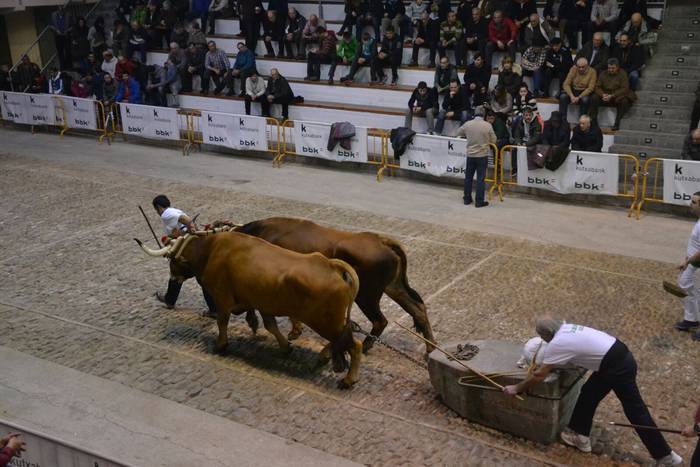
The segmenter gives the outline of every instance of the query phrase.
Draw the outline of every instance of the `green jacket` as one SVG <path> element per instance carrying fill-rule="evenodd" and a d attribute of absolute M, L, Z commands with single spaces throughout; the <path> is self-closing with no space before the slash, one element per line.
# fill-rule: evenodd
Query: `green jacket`
<path fill-rule="evenodd" d="M 350 63 L 355 59 L 357 51 L 358 45 L 357 39 L 353 37 L 349 43 L 344 40 L 339 41 L 337 47 L 337 56 L 340 60 L 345 59 Z"/>

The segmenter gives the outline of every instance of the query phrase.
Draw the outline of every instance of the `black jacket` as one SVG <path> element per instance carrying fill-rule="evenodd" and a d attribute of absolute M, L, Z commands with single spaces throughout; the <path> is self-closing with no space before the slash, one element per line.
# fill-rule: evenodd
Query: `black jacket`
<path fill-rule="evenodd" d="M 460 112 L 468 109 L 467 99 L 464 91 L 460 87 L 459 90 L 454 97 L 449 93 L 445 96 L 442 105 L 442 109 L 446 112 L 452 111 L 453 112 Z"/>
<path fill-rule="evenodd" d="M 557 128 L 552 123 L 555 118 L 551 118 L 544 123 L 544 129 L 542 135 L 542 144 L 554 146 L 569 147 L 570 141 L 570 130 L 568 124 L 562 123 L 559 118 L 560 124 Z"/>
<path fill-rule="evenodd" d="M 556 52 L 551 48 L 548 49 L 546 54 L 545 61 L 550 63 L 554 65 L 554 71 L 562 71 L 566 74 L 572 68 L 573 64 L 573 60 L 571 55 L 571 51 L 566 47 L 562 46 L 558 52 Z"/>
<path fill-rule="evenodd" d="M 276 101 L 282 101 L 287 99 L 291 100 L 294 96 L 292 91 L 285 77 L 280 76 L 277 80 L 269 79 L 266 90 L 266 95 L 272 95 Z"/>
<path fill-rule="evenodd" d="M 498 76 L 497 84 L 505 87 L 508 92 L 512 95 L 517 94 L 519 88 L 522 82 L 522 77 L 518 74 L 512 71 L 508 72 L 504 71 L 501 71 Z"/>
<path fill-rule="evenodd" d="M 488 89 L 491 76 L 491 68 L 483 64 L 481 68 L 477 68 L 473 63 L 468 65 L 464 75 L 463 83 L 467 86 L 471 85 L 473 83 L 480 87 L 483 86 Z"/>
<path fill-rule="evenodd" d="M 439 20 L 429 19 L 426 25 L 420 20 L 417 27 L 417 37 L 421 38 L 430 43 L 436 44 L 439 40 L 440 24 Z"/>
<path fill-rule="evenodd" d="M 478 23 L 474 23 L 471 17 L 465 22 L 463 22 L 465 32 L 464 36 L 465 38 L 476 37 L 480 39 L 488 40 L 488 20 L 482 17 Z"/>
<path fill-rule="evenodd" d="M 403 45 L 398 35 L 394 35 L 393 39 L 389 39 L 386 35 L 382 40 L 380 44 L 380 48 L 379 52 L 382 52 L 388 54 L 403 54 Z"/>
<path fill-rule="evenodd" d="M 573 130 L 571 140 L 571 149 L 576 150 L 596 152 L 601 152 L 603 144 L 603 137 L 602 132 L 598 126 L 591 122 L 591 127 L 587 133 L 582 132 L 578 124 Z"/>
<path fill-rule="evenodd" d="M 306 18 L 297 12 L 297 16 L 293 20 L 287 17 L 288 25 L 287 29 L 287 33 L 301 33 L 305 26 L 307 21 Z"/>
<path fill-rule="evenodd" d="M 205 58 L 205 52 L 200 48 L 198 46 L 193 54 L 188 48 L 185 52 L 186 62 L 187 67 L 192 66 L 190 67 L 202 68 L 204 64 Z"/>
<path fill-rule="evenodd" d="M 279 40 L 283 37 L 285 29 L 286 20 L 284 16 L 277 15 L 274 22 L 270 21 L 266 15 L 262 24 L 263 28 L 263 36 L 270 36 L 274 40 Z"/>
<path fill-rule="evenodd" d="M 625 70 L 628 74 L 633 71 L 641 69 L 645 62 L 644 53 L 641 46 L 631 45 L 626 50 L 621 47 L 616 47 L 613 51 L 612 56 L 618 59 L 620 63 L 620 67 Z"/>
<path fill-rule="evenodd" d="M 602 45 L 596 54 L 592 63 L 591 58 L 593 51 L 593 46 L 592 41 L 589 41 L 579 50 L 576 56 L 576 59 L 583 57 L 587 59 L 591 67 L 595 69 L 599 73 L 603 70 L 607 69 L 607 61 L 610 56 L 610 48 L 605 44 Z"/>
<path fill-rule="evenodd" d="M 414 136 L 415 136 L 416 132 L 408 128 L 404 127 L 400 127 L 391 130 L 390 135 L 390 141 L 394 152 L 394 156 L 397 160 L 404 153 L 407 147 L 412 141 Z"/>
<path fill-rule="evenodd" d="M 511 1 L 504 15 L 508 17 L 514 21 L 520 21 L 527 18 L 532 14 L 537 14 L 536 0 L 530 0 L 526 3 L 522 4 L 513 0 Z"/>
<path fill-rule="evenodd" d="M 470 21 L 471 21 L 471 10 L 478 6 L 478 0 L 461 0 L 458 5 L 456 13 L 457 19 L 461 21 L 463 25 Z"/>
<path fill-rule="evenodd" d="M 438 100 L 436 90 L 433 88 L 428 88 L 428 92 L 425 96 L 421 96 L 417 88 L 413 92 L 408 102 L 408 108 L 411 109 L 414 107 L 420 107 L 422 111 L 430 108 L 437 109 L 438 107 Z"/>
<path fill-rule="evenodd" d="M 561 19 L 571 20 L 575 20 L 576 18 L 575 0 L 562 0 L 557 11 L 553 11 L 553 5 L 555 0 L 547 0 L 543 13 L 543 17 L 557 17 Z"/>

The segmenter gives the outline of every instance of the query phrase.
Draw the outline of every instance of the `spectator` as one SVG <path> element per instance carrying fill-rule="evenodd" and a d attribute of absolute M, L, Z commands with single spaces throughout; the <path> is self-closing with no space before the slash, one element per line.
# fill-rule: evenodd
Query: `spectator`
<path fill-rule="evenodd" d="M 537 13 L 537 8 L 534 0 L 510 0 L 510 1 L 504 13 L 509 18 L 513 21 L 518 29 L 524 27 L 529 21 L 530 16 Z"/>
<path fill-rule="evenodd" d="M 396 86 L 398 83 L 398 67 L 400 66 L 403 52 L 403 44 L 395 33 L 393 27 L 389 26 L 386 30 L 386 34 L 378 47 L 376 56 L 372 65 L 374 69 L 374 74 L 381 83 L 385 84 L 387 80 L 384 70 L 385 67 L 390 67 L 392 72 L 391 86 Z"/>
<path fill-rule="evenodd" d="M 621 35 L 626 34 L 628 35 L 633 45 L 648 45 L 655 44 L 657 40 L 657 34 L 649 31 L 646 22 L 640 13 L 634 13 L 631 18 L 631 19 L 626 22 L 618 33 L 616 39 L 619 41 Z"/>
<path fill-rule="evenodd" d="M 684 141 L 683 148 L 681 154 L 681 159 L 687 160 L 700 161 L 700 129 L 695 128 L 687 135 Z"/>
<path fill-rule="evenodd" d="M 320 73 L 321 63 L 330 63 L 334 72 L 337 58 L 337 39 L 333 31 L 327 31 L 322 26 L 317 29 L 319 36 L 319 49 L 308 53 L 307 74 L 304 80 L 318 81 L 320 78 Z M 329 84 L 333 84 L 333 77 L 329 72 Z"/>
<path fill-rule="evenodd" d="M 440 27 L 438 19 L 431 19 L 428 12 L 424 11 L 421 15 L 421 19 L 416 28 L 416 37 L 413 44 L 412 53 L 411 66 L 418 66 L 418 56 L 420 48 L 429 48 L 429 55 L 428 68 L 435 67 L 435 58 L 440 32 Z"/>
<path fill-rule="evenodd" d="M 496 115 L 500 119 L 505 123 L 508 119 L 513 109 L 513 100 L 511 95 L 504 86 L 497 84 L 494 89 L 489 103 L 489 107 Z"/>
<path fill-rule="evenodd" d="M 90 44 L 88 37 L 89 28 L 84 17 L 80 17 L 77 22 L 73 27 L 71 31 L 71 53 L 73 62 L 79 62 L 85 58 L 90 52 Z M 67 68 L 72 68 L 72 62 L 71 62 Z"/>
<path fill-rule="evenodd" d="M 442 57 L 440 60 L 440 64 L 435 71 L 434 82 L 434 86 L 438 95 L 448 94 L 450 90 L 451 81 L 457 81 L 459 84 L 459 80 L 457 72 L 457 67 L 450 63 L 447 57 Z"/>
<path fill-rule="evenodd" d="M 324 31 L 326 30 L 325 26 L 325 22 L 319 19 L 317 15 L 311 14 L 302 32 L 301 39 L 301 47 L 299 55 L 296 57 L 299 59 L 306 59 L 306 45 L 314 43 L 318 43 L 320 38 L 320 33 L 318 29 L 320 28 Z"/>
<path fill-rule="evenodd" d="M 95 20 L 93 26 L 89 29 L 87 37 L 91 48 L 92 53 L 96 56 L 101 56 L 104 51 L 107 48 L 108 36 L 105 30 L 104 19 L 99 15 Z"/>
<path fill-rule="evenodd" d="M 603 144 L 603 136 L 599 127 L 591 122 L 589 115 L 582 115 L 579 119 L 579 124 L 575 126 L 572 132 L 571 143 L 571 149 L 576 150 L 594 152 L 601 152 Z M 564 120 L 563 124 L 568 125 Z"/>
<path fill-rule="evenodd" d="M 498 10 L 494 12 L 491 22 L 489 24 L 489 41 L 486 45 L 485 50 L 486 57 L 485 58 L 487 67 L 492 68 L 492 59 L 494 51 L 500 51 L 507 52 L 514 62 L 516 49 L 517 28 L 513 22 L 508 18 L 503 16 L 502 11 Z"/>
<path fill-rule="evenodd" d="M 115 76 L 116 71 L 116 67 L 118 62 L 117 58 L 114 57 L 111 50 L 106 50 L 103 54 L 103 60 L 100 68 L 102 72 Z"/>
<path fill-rule="evenodd" d="M 180 76 L 185 67 L 187 63 L 187 58 L 185 50 L 181 49 L 178 44 L 174 42 L 169 44 L 170 50 L 168 58 L 176 67 Z"/>
<path fill-rule="evenodd" d="M 226 85 L 224 80 L 230 68 L 229 59 L 224 51 L 217 48 L 214 41 L 208 42 L 208 51 L 205 56 L 204 69 L 202 80 L 202 94 L 207 95 L 209 90 L 210 78 L 214 81 L 215 86 L 214 95 L 218 95 Z"/>
<path fill-rule="evenodd" d="M 438 98 L 434 88 L 428 88 L 426 81 L 420 81 L 414 90 L 408 102 L 408 108 L 406 112 L 404 126 L 408 128 L 412 128 L 412 123 L 413 117 L 425 117 L 426 119 L 428 134 L 434 134 L 434 119 L 438 106 Z"/>
<path fill-rule="evenodd" d="M 135 7 L 135 0 L 119 0 L 118 7 L 114 10 L 117 16 L 117 20 L 114 20 L 124 23 L 128 22 L 127 18 L 131 15 L 132 12 Z"/>
<path fill-rule="evenodd" d="M 266 84 L 264 80 L 258 76 L 257 71 L 253 71 L 253 73 L 247 78 L 245 86 L 245 111 L 246 115 L 251 115 L 251 102 L 260 102 L 262 115 L 269 115 L 269 104 L 266 98 L 265 99 Z"/>
<path fill-rule="evenodd" d="M 511 96 L 515 97 L 522 82 L 522 78 L 519 73 L 515 70 L 513 61 L 509 56 L 505 56 L 502 60 L 501 68 L 498 75 L 498 79 L 497 83 L 505 88 Z"/>
<path fill-rule="evenodd" d="M 545 61 L 549 47 L 550 40 L 554 37 L 554 33 L 546 22 L 541 22 L 537 13 L 530 16 L 529 21 L 520 34 L 520 49 L 522 53 L 521 62 L 521 66 L 523 70 L 523 74 L 527 73 L 533 75 L 533 83 L 534 89 L 539 89 L 541 85 L 540 81 L 541 75 L 540 71 Z"/>
<path fill-rule="evenodd" d="M 260 25 L 259 16 L 263 12 L 263 7 L 260 0 L 239 0 L 240 25 L 240 29 L 245 39 L 246 46 L 253 51 L 256 49 Z"/>
<path fill-rule="evenodd" d="M 560 94 L 563 84 L 568 72 L 573 66 L 573 62 L 570 49 L 563 46 L 561 39 L 553 38 L 550 47 L 547 51 L 544 64 L 540 70 L 535 73 L 539 87 L 535 89 L 535 93 L 536 97 L 550 97 L 550 91 L 552 80 L 558 78 L 558 88 L 555 94 L 557 96 Z"/>
<path fill-rule="evenodd" d="M 125 102 L 135 104 L 142 104 L 141 89 L 139 82 L 126 73 L 122 73 L 115 98 L 115 102 Z"/>
<path fill-rule="evenodd" d="M 215 23 L 216 19 L 222 18 L 228 15 L 228 0 L 211 0 L 208 9 L 208 14 L 209 28 L 208 35 L 215 35 Z"/>
<path fill-rule="evenodd" d="M 423 14 L 423 12 L 427 12 L 429 14 L 428 8 L 428 4 L 422 0 L 413 0 L 406 9 L 406 16 L 409 18 L 412 30 L 416 29 L 421 21 Z"/>
<path fill-rule="evenodd" d="M 601 31 L 609 32 L 613 37 L 617 29 L 617 20 L 619 12 L 617 0 L 594 0 L 592 6 L 590 17 L 589 30 L 587 37 L 590 37 L 594 32 Z"/>
<path fill-rule="evenodd" d="M 132 77 L 138 82 L 142 90 L 144 89 L 148 80 L 148 69 L 146 64 L 142 63 L 137 55 L 133 59 L 133 63 L 134 69 Z"/>
<path fill-rule="evenodd" d="M 442 103 L 442 109 L 438 114 L 435 130 L 438 135 L 443 135 L 444 123 L 446 119 L 459 121 L 461 126 L 465 123 L 469 117 L 469 110 L 465 94 L 459 84 L 459 81 L 455 80 L 450 83 L 450 92 L 445 97 Z"/>
<path fill-rule="evenodd" d="M 530 91 L 526 83 L 521 83 L 513 102 L 513 113 L 514 117 L 521 117 L 526 109 L 532 110 L 537 116 L 537 101 L 534 96 Z"/>
<path fill-rule="evenodd" d="M 234 91 L 235 79 L 240 79 L 240 90 L 239 97 L 244 97 L 245 93 L 245 81 L 256 69 L 255 55 L 244 43 L 240 42 L 237 44 L 238 52 L 233 67 L 229 70 L 227 81 L 228 91 L 227 96 L 234 96 Z"/>
<path fill-rule="evenodd" d="M 342 41 L 339 42 L 336 52 L 336 59 L 331 62 L 329 73 L 329 84 L 333 84 L 334 77 L 337 63 L 339 62 L 344 65 L 348 66 L 353 63 L 358 52 L 358 45 L 357 41 L 353 35 L 351 30 L 348 30 L 343 33 Z"/>
<path fill-rule="evenodd" d="M 174 25 L 173 30 L 170 35 L 169 41 L 177 43 L 183 50 L 187 48 L 189 43 L 189 34 L 186 30 L 183 24 L 178 22 Z"/>
<path fill-rule="evenodd" d="M 9 466 L 14 456 L 20 456 L 26 447 L 25 442 L 19 438 L 21 435 L 17 433 L 11 433 L 0 439 L 0 466 L 5 467 Z"/>
<path fill-rule="evenodd" d="M 114 31 L 112 35 L 112 40 L 113 46 L 112 50 L 115 56 L 127 55 L 129 50 L 129 44 L 130 32 L 127 24 L 119 21 L 115 23 L 115 27 Z"/>
<path fill-rule="evenodd" d="M 117 85 L 116 80 L 114 80 L 111 74 L 105 73 L 102 79 L 101 86 L 101 100 L 106 110 L 109 111 L 110 107 L 114 104 L 117 92 Z"/>
<path fill-rule="evenodd" d="M 48 94 L 59 95 L 68 94 L 65 92 L 63 75 L 61 71 L 54 67 L 52 67 L 50 75 L 48 81 Z"/>
<path fill-rule="evenodd" d="M 438 51 L 440 58 L 445 57 L 447 48 L 451 48 L 454 50 L 456 66 L 460 67 L 464 58 L 464 52 L 462 46 L 462 42 L 463 25 L 456 17 L 455 13 L 450 11 L 447 16 L 447 20 L 441 23 L 440 28 L 440 35 L 438 45 Z"/>
<path fill-rule="evenodd" d="M 571 13 L 571 18 L 567 23 L 567 37 L 569 41 L 569 47 L 573 50 L 579 47 L 578 34 L 580 31 L 582 38 L 582 44 L 589 40 L 588 36 L 592 3 L 593 0 L 571 0 L 573 3 L 573 10 Z"/>
<path fill-rule="evenodd" d="M 493 111 L 490 110 L 486 112 L 486 121 L 491 124 L 497 138 L 496 145 L 499 151 L 506 145 L 510 144 L 510 134 L 507 126 L 503 120 L 497 117 Z"/>
<path fill-rule="evenodd" d="M 570 143 L 570 129 L 568 125 L 563 123 L 561 114 L 557 111 L 553 111 L 550 116 L 549 120 L 544 123 L 544 127 L 542 135 L 542 144 L 553 146 L 558 146 L 564 148 L 568 148 Z"/>
<path fill-rule="evenodd" d="M 203 85 L 205 53 L 201 46 L 197 45 L 194 43 L 190 43 L 185 55 L 185 66 L 182 70 L 182 75 L 181 79 L 182 83 L 182 92 L 192 92 L 193 88 L 193 79 L 194 75 L 200 76 Z"/>
<path fill-rule="evenodd" d="M 543 12 L 544 21 L 549 25 L 552 30 L 559 30 L 559 38 L 563 40 L 566 36 L 567 30 L 567 25 L 572 16 L 574 11 L 573 6 L 573 0 L 547 0 Z"/>
<path fill-rule="evenodd" d="M 306 24 L 306 18 L 297 12 L 297 11 L 294 7 L 290 7 L 288 14 L 288 27 L 283 42 L 287 50 L 286 56 L 290 59 L 294 57 L 293 44 L 297 50 L 297 56 L 303 56 L 303 50 L 301 40 L 303 31 Z M 280 44 L 279 56 L 283 55 L 282 44 Z"/>
<path fill-rule="evenodd" d="M 698 82 L 698 85 L 695 91 L 695 99 L 691 115 L 690 130 L 692 131 L 700 126 L 700 82 Z"/>
<path fill-rule="evenodd" d="M 352 35 L 352 28 L 356 25 L 359 13 L 360 5 L 362 0 L 345 0 L 344 5 L 344 9 L 345 17 L 340 29 L 338 32 L 338 35 L 342 36 L 347 29 Z"/>
<path fill-rule="evenodd" d="M 451 0 L 434 0 L 431 5 L 437 6 L 438 11 L 437 11 L 439 19 L 441 23 L 447 20 L 448 16 L 451 11 Z"/>
<path fill-rule="evenodd" d="M 373 27 L 375 40 L 379 41 L 381 36 L 380 33 L 380 28 L 381 20 L 384 16 L 384 4 L 382 0 L 361 0 L 356 28 L 356 37 L 359 41 L 365 26 L 369 25 Z"/>
<path fill-rule="evenodd" d="M 146 63 L 147 59 L 148 37 L 147 33 L 143 27 L 137 22 L 132 22 L 127 53 L 128 59 L 132 58 L 135 50 L 139 51 L 142 63 Z"/>
<path fill-rule="evenodd" d="M 488 206 L 489 202 L 485 201 L 485 179 L 488 163 L 488 159 L 491 154 L 490 144 L 497 144 L 497 137 L 492 126 L 484 120 L 485 113 L 485 109 L 480 106 L 475 111 L 475 118 L 472 120 L 463 124 L 457 131 L 457 136 L 462 137 L 467 139 L 467 154 L 464 186 L 463 201 L 464 205 L 470 205 L 473 201 L 472 192 L 473 178 L 476 173 L 476 179 L 475 206 L 478 208 Z"/>
<path fill-rule="evenodd" d="M 20 63 L 15 70 L 14 75 L 12 79 L 15 84 L 15 90 L 19 92 L 23 92 L 28 88 L 35 84 L 36 79 L 41 73 L 38 65 L 30 61 L 29 57 L 27 55 L 23 55 Z"/>
<path fill-rule="evenodd" d="M 286 79 L 282 76 L 281 76 L 276 68 L 272 68 L 270 72 L 270 79 L 268 80 L 265 98 L 269 104 L 282 104 L 282 115 L 284 120 L 289 119 L 288 111 L 288 107 L 294 96 L 290 87 Z M 263 116 L 270 117 L 269 113 Z"/>
<path fill-rule="evenodd" d="M 163 66 L 154 65 L 152 73 L 149 73 L 148 79 L 149 79 L 146 89 L 148 98 L 152 105 L 167 107 L 167 94 L 168 90 L 174 97 L 174 106 L 178 108 L 178 95 L 181 85 L 178 73 L 176 67 L 170 60 L 166 60 Z"/>
<path fill-rule="evenodd" d="M 10 67 L 6 64 L 2 64 L 4 65 L 0 65 L 0 91 L 11 91 L 12 88 L 9 71 Z"/>
<path fill-rule="evenodd" d="M 285 18 L 288 12 L 289 7 L 288 0 L 270 0 L 268 4 L 268 11 L 275 11 L 278 17 Z"/>
<path fill-rule="evenodd" d="M 457 7 L 456 14 L 457 19 L 464 25 L 466 26 L 466 23 L 471 20 L 471 10 L 477 5 L 474 5 L 474 0 L 460 0 Z"/>
<path fill-rule="evenodd" d="M 127 74 L 133 76 L 136 69 L 136 65 L 125 57 L 121 55 L 118 60 L 117 64 L 115 68 L 115 76 L 120 77 L 124 74 Z"/>
<path fill-rule="evenodd" d="M 377 79 L 373 65 L 377 52 L 376 40 L 370 36 L 370 34 L 365 32 L 362 37 L 362 41 L 359 45 L 358 53 L 350 68 L 348 75 L 342 77 L 340 81 L 348 84 L 352 84 L 355 75 L 359 67 L 368 65 L 370 66 L 371 82 L 376 83 Z"/>
<path fill-rule="evenodd" d="M 95 57 L 95 54 L 91 53 L 80 63 L 79 72 L 84 75 L 88 72 L 97 73 L 101 73 L 101 63 L 98 63 Z"/>
<path fill-rule="evenodd" d="M 170 1 L 171 0 L 164 0 L 160 12 L 160 21 L 155 26 L 156 31 L 161 38 L 158 44 L 162 45 L 163 38 L 167 44 L 174 41 L 170 40 L 174 27 L 178 22 L 177 14 Z M 186 43 L 181 46 L 182 50 L 186 47 Z"/>
<path fill-rule="evenodd" d="M 208 20 L 209 8 L 210 0 L 191 0 L 191 5 L 189 17 L 192 21 L 192 23 L 196 22 L 196 19 L 199 19 L 199 26 L 203 29 L 207 28 Z"/>
<path fill-rule="evenodd" d="M 594 93 L 591 97 L 590 106 L 590 118 L 598 126 L 597 115 L 600 106 L 615 106 L 617 110 L 613 130 L 618 130 L 621 120 L 629 109 L 635 99 L 634 93 L 630 90 L 628 78 L 624 70 L 621 70 L 617 59 L 613 58 L 608 60 L 608 69 L 598 76 Z"/>
<path fill-rule="evenodd" d="M 144 2 L 140 0 L 136 4 L 130 15 L 130 23 L 136 23 L 142 26 L 145 22 L 146 14 L 146 7 Z"/>
<path fill-rule="evenodd" d="M 650 29 L 657 29 L 661 23 L 660 21 L 648 15 L 646 0 L 624 0 L 623 4 L 620 11 L 619 20 L 619 24 L 624 24 L 631 19 L 634 13 L 639 13 Z"/>
<path fill-rule="evenodd" d="M 147 37 L 147 44 L 154 48 L 162 48 L 162 30 L 158 28 L 161 20 L 161 13 L 158 4 L 150 2 L 147 8 L 143 24 Z"/>
<path fill-rule="evenodd" d="M 80 78 L 72 80 L 71 89 L 71 95 L 75 97 L 82 98 L 89 98 L 95 94 L 93 88 L 93 76 L 91 71 Z"/>
<path fill-rule="evenodd" d="M 391 24 L 401 43 L 403 43 L 405 35 L 410 35 L 412 38 L 412 33 L 410 20 L 406 14 L 406 11 L 402 0 L 385 0 L 385 11 L 380 26 L 380 31 L 383 35 Z"/>
<path fill-rule="evenodd" d="M 278 56 L 282 56 L 283 50 L 283 42 L 285 26 L 285 18 L 282 16 L 278 16 L 274 10 L 268 10 L 263 23 L 263 38 L 266 50 L 265 57 L 275 58 L 275 53 L 272 44 L 273 41 L 278 42 L 279 52 Z"/>
<path fill-rule="evenodd" d="M 577 59 L 582 57 L 586 59 L 589 65 L 598 73 L 599 73 L 607 69 L 607 61 L 610 56 L 610 50 L 607 44 L 604 42 L 602 33 L 596 31 L 591 41 L 586 43 L 576 56 Z"/>
<path fill-rule="evenodd" d="M 645 60 L 644 53 L 641 46 L 632 44 L 629 35 L 624 33 L 620 35 L 617 47 L 613 51 L 612 56 L 618 59 L 620 66 L 628 75 L 630 88 L 634 91 L 637 90 L 641 72 L 645 64 Z"/>
<path fill-rule="evenodd" d="M 534 146 L 540 143 L 542 136 L 542 127 L 537 119 L 533 110 L 529 108 L 525 108 L 523 111 L 522 116 L 515 117 L 513 123 L 511 132 L 512 134 L 513 144 L 517 145 Z M 513 161 L 513 167 L 515 167 L 515 161 Z"/>
<path fill-rule="evenodd" d="M 595 88 L 597 76 L 596 71 L 588 65 L 588 61 L 582 57 L 576 60 L 576 64 L 571 68 L 562 86 L 563 90 L 559 97 L 559 110 L 565 122 L 568 122 L 568 108 L 570 104 L 575 104 L 579 105 L 579 115 L 587 114 L 589 102 Z"/>
<path fill-rule="evenodd" d="M 472 101 L 472 105 L 474 108 L 487 102 L 488 100 L 488 91 L 491 74 L 491 69 L 485 65 L 483 57 L 481 53 L 476 53 L 473 57 L 473 61 L 466 69 L 463 80 L 467 99 Z"/>
<path fill-rule="evenodd" d="M 207 46 L 208 48 L 208 43 L 205 35 L 201 29 L 199 24 L 197 22 L 193 22 L 190 26 L 190 30 L 188 38 L 188 43 L 192 42 L 203 47 Z"/>
<path fill-rule="evenodd" d="M 63 4 L 60 3 L 57 10 L 51 14 L 51 20 L 49 26 L 54 31 L 54 41 L 57 52 L 57 56 L 59 63 L 59 67 L 63 69 L 71 66 L 72 62 L 71 47 L 71 40 L 72 18 L 66 11 Z"/>
<path fill-rule="evenodd" d="M 26 92 L 35 94 L 46 93 L 47 91 L 46 78 L 43 73 L 39 72 L 34 78 L 32 82 L 29 86 L 25 91 Z"/>
<path fill-rule="evenodd" d="M 487 19 L 482 16 L 480 8 L 471 8 L 471 16 L 467 21 L 463 23 L 465 29 L 464 38 L 465 54 L 467 50 L 479 52 L 482 56 L 485 52 L 485 48 L 488 41 L 488 27 L 489 23 Z"/>

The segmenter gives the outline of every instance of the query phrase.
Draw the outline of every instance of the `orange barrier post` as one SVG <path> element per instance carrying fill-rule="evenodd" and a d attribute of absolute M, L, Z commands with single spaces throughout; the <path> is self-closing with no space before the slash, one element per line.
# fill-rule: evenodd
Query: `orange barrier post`
<path fill-rule="evenodd" d="M 658 183 L 660 179 L 660 174 L 663 164 L 663 159 L 659 158 L 650 158 L 645 163 L 642 170 L 643 181 L 642 182 L 642 188 L 640 198 L 636 205 L 636 210 L 634 204 L 627 216 L 631 216 L 633 212 L 636 212 L 636 218 L 640 220 L 641 210 L 645 202 L 650 202 L 663 203 L 663 190 L 661 193 L 661 198 L 657 197 Z M 653 183 L 651 189 L 651 194 L 647 196 L 647 192 L 649 181 L 649 177 L 652 165 L 654 165 L 654 170 Z"/>

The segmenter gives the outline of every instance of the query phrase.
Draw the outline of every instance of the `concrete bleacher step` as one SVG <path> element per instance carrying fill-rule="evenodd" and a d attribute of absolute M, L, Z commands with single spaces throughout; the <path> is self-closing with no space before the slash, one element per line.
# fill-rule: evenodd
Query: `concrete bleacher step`
<path fill-rule="evenodd" d="M 660 133 L 671 134 L 682 134 L 688 131 L 689 125 L 688 120 L 676 120 L 652 118 L 635 117 L 633 118 L 624 118 L 621 123 L 621 130 L 643 131 L 652 134 Z"/>
<path fill-rule="evenodd" d="M 689 4 L 683 5 L 675 4 L 667 8 L 664 14 L 664 20 L 668 19 L 679 18 L 683 18 L 692 16 L 696 17 L 700 17 L 700 5 L 696 1 L 695 4 Z"/>
<path fill-rule="evenodd" d="M 659 79 L 643 79 L 640 83 L 639 91 L 649 91 L 661 93 L 693 93 L 697 87 L 698 84 L 698 80 L 675 80 L 675 81 Z"/>
<path fill-rule="evenodd" d="M 679 41 L 697 44 L 700 40 L 700 33 L 697 26 L 693 28 L 664 29 L 661 35 L 660 40 L 665 41 Z"/>
<path fill-rule="evenodd" d="M 678 107 L 672 107 L 665 105 L 647 105 L 638 102 L 634 104 L 625 118 L 630 119 L 638 117 L 645 118 L 650 118 L 662 120 L 671 120 L 690 121 L 691 110 L 688 106 Z"/>
<path fill-rule="evenodd" d="M 662 67 L 676 69 L 688 68 L 697 69 L 700 65 L 700 56 L 670 54 L 672 55 L 660 55 L 653 57 L 651 64 L 656 67 Z"/>
<path fill-rule="evenodd" d="M 676 150 L 680 152 L 683 146 L 683 140 L 685 135 L 685 131 L 676 134 L 668 133 L 659 134 L 646 131 L 620 130 L 615 134 L 615 144 L 621 144 L 628 145 L 661 147 Z"/>
<path fill-rule="evenodd" d="M 608 152 L 622 154 L 628 154 L 640 158 L 640 163 L 643 164 L 645 159 L 653 157 L 672 159 L 680 159 L 680 150 L 661 147 L 650 147 L 646 145 L 641 146 L 615 143 L 609 148 Z"/>
<path fill-rule="evenodd" d="M 663 40 L 656 46 L 655 56 L 675 55 L 678 56 L 696 56 L 700 55 L 700 43 L 695 43 L 688 41 L 670 41 Z"/>
<path fill-rule="evenodd" d="M 666 82 L 670 82 L 678 80 L 693 80 L 697 82 L 700 78 L 700 68 L 673 68 L 651 66 L 643 71 L 643 80 L 662 80 Z"/>
<path fill-rule="evenodd" d="M 657 105 L 675 107 L 673 106 L 682 107 L 688 105 L 688 101 L 689 97 L 692 99 L 692 93 L 688 97 L 687 93 L 658 92 L 642 90 L 637 92 L 637 103 L 643 105 Z"/>

